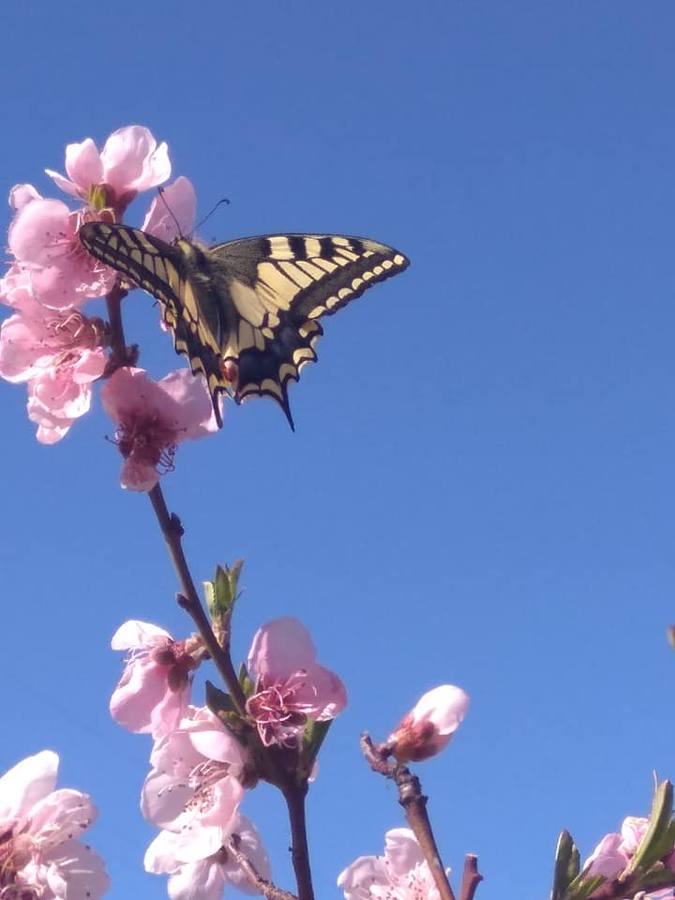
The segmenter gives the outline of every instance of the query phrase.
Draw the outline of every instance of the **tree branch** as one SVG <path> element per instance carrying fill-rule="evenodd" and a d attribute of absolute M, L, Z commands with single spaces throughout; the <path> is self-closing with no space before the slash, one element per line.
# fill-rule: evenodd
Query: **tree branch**
<path fill-rule="evenodd" d="M 298 900 L 314 900 L 314 894 L 310 864 L 306 827 L 305 807 L 306 787 L 295 784 L 280 786 L 287 805 L 292 838 L 291 855 L 298 891 Z"/>
<path fill-rule="evenodd" d="M 117 368 L 127 365 L 132 365 L 137 361 L 138 353 L 137 347 L 127 349 L 121 311 L 121 302 L 128 293 L 126 289 L 122 288 L 120 279 L 118 278 L 110 292 L 105 296 L 109 322 L 111 355 L 106 370 L 106 375 L 112 374 Z"/>
<path fill-rule="evenodd" d="M 256 887 L 259 893 L 269 900 L 298 900 L 298 898 L 293 894 L 275 886 L 272 882 L 265 879 L 260 875 L 254 865 L 240 849 L 240 840 L 238 835 L 233 834 L 230 839 L 225 849 L 237 862 L 240 867 L 244 872 L 252 885 Z"/>
<path fill-rule="evenodd" d="M 442 863 L 426 808 L 428 798 L 421 793 L 421 785 L 417 776 L 413 775 L 406 766 L 398 765 L 395 769 L 393 778 L 399 790 L 399 803 L 404 809 L 407 820 L 414 833 L 429 867 L 440 896 L 442 900 L 455 900 L 455 896 Z"/>
<path fill-rule="evenodd" d="M 427 799 L 422 793 L 419 779 L 405 766 L 387 761 L 387 752 L 384 748 L 373 743 L 370 737 L 365 733 L 361 735 L 360 744 L 363 754 L 373 770 L 394 781 L 398 787 L 400 804 L 404 809 L 406 817 L 422 851 L 442 900 L 455 900 L 455 896 L 442 863 L 426 809 Z"/>
<path fill-rule="evenodd" d="M 473 900 L 477 888 L 483 877 L 478 870 L 478 863 L 477 856 L 468 853 L 465 858 L 462 881 L 460 892 L 460 900 Z"/>
<path fill-rule="evenodd" d="M 182 591 L 177 597 L 179 604 L 192 618 L 217 669 L 228 689 L 239 714 L 245 716 L 246 700 L 229 655 L 219 645 L 195 587 L 182 546 L 183 528 L 179 518 L 174 514 L 169 513 L 159 482 L 148 494 L 159 524 Z"/>

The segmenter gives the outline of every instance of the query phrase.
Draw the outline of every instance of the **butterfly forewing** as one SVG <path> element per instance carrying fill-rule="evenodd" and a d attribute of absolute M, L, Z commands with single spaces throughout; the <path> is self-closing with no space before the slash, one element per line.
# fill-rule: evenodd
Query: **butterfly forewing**
<path fill-rule="evenodd" d="M 173 331 L 176 350 L 188 356 L 192 370 L 205 374 L 219 421 L 218 392 L 230 391 L 239 402 L 252 395 L 270 396 L 280 404 L 293 428 L 288 399 L 288 382 L 297 380 L 304 365 L 316 360 L 315 344 L 323 331 L 317 320 L 340 309 L 372 285 L 402 271 L 410 264 L 404 255 L 390 247 L 368 239 L 331 235 L 285 234 L 246 238 L 206 248 L 182 239 L 170 245 L 146 233 L 120 225 L 89 223 L 80 229 L 81 242 L 92 255 L 120 271 L 160 300 L 164 320 Z M 227 364 L 232 364 L 238 380 L 233 384 Z"/>

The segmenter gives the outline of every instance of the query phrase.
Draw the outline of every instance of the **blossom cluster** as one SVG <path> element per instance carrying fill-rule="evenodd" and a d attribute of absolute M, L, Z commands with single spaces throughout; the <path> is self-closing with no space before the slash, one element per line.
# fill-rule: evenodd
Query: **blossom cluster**
<path fill-rule="evenodd" d="M 82 312 L 86 303 L 111 293 L 118 274 L 86 253 L 77 236 L 81 225 L 91 220 L 119 222 L 137 194 L 166 183 L 172 172 L 166 143 L 159 144 L 147 128 L 131 125 L 114 132 L 99 151 L 91 138 L 66 147 L 65 175 L 46 169 L 56 186 L 79 204 L 74 210 L 61 199 L 44 198 L 32 184 L 19 184 L 10 191 L 9 202 L 14 214 L 7 239 L 12 262 L 0 283 L 0 302 L 12 310 L 0 329 L 0 376 L 9 382 L 26 384 L 28 392 L 27 415 L 37 426 L 37 440 L 50 445 L 63 439 L 75 421 L 91 409 L 93 384 L 111 371 L 109 356 L 110 328 L 103 319 Z M 139 368 L 118 369 L 106 384 L 103 403 L 117 427 L 115 440 L 126 461 L 121 484 L 135 490 L 151 490 L 160 474 L 171 469 L 175 448 L 180 441 L 218 430 L 203 382 L 183 369 L 155 383 Z M 152 201 L 143 221 L 143 229 L 168 241 L 193 228 L 196 204 L 194 189 L 188 179 L 180 176 Z"/>
<path fill-rule="evenodd" d="M 96 819 L 96 810 L 87 795 L 72 789 L 55 789 L 60 758 L 53 752 L 45 750 L 18 763 L 0 778 L 0 897 L 51 900 L 85 900 L 97 900 L 108 890 L 109 880 L 102 861 L 97 854 L 76 838 Z"/>
<path fill-rule="evenodd" d="M 256 889 L 228 851 L 228 844 L 236 834 L 239 848 L 262 878 L 269 878 L 269 862 L 256 829 L 240 810 L 246 794 L 258 781 L 255 758 L 246 741 L 208 708 L 191 706 L 192 675 L 206 654 L 199 637 L 177 642 L 164 630 L 147 622 L 131 621 L 121 626 L 113 637 L 112 647 L 128 653 L 124 672 L 109 705 L 114 720 L 135 733 L 150 733 L 154 742 L 150 759 L 151 769 L 142 787 L 141 808 L 145 817 L 161 830 L 145 853 L 145 867 L 148 872 L 169 875 L 169 893 L 173 900 L 185 900 L 197 896 L 206 900 L 219 900 L 226 883 L 255 894 Z M 246 705 L 246 721 L 262 747 L 278 746 L 291 754 L 299 752 L 308 724 L 331 720 L 346 706 L 346 690 L 338 676 L 316 662 L 316 652 L 308 631 L 294 618 L 281 618 L 263 625 L 255 634 L 245 667 L 251 686 Z"/>

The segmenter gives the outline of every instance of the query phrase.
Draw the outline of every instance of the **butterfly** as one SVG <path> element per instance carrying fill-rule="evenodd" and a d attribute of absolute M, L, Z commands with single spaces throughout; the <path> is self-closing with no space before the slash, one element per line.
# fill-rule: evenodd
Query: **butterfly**
<path fill-rule="evenodd" d="M 324 331 L 318 320 L 339 310 L 372 285 L 406 269 L 410 261 L 399 251 L 370 239 L 334 235 L 284 234 L 249 237 L 207 247 L 181 237 L 171 244 L 140 230 L 121 224 L 90 222 L 81 226 L 78 237 L 89 254 L 115 269 L 159 300 L 163 321 L 172 330 L 175 350 L 187 356 L 192 372 L 204 374 L 219 427 L 222 423 L 218 395 L 227 392 L 239 403 L 251 395 L 269 396 L 281 406 L 293 430 L 294 426 L 288 399 L 288 382 L 297 381 L 304 365 L 317 360 L 315 345 Z"/>

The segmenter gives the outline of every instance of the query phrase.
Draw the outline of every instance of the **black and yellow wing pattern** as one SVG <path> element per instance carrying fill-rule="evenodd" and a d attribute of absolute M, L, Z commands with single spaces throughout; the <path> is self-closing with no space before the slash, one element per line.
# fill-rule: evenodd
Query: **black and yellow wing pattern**
<path fill-rule="evenodd" d="M 208 247 L 182 238 L 170 244 L 140 230 L 119 224 L 89 222 L 80 227 L 80 241 L 88 252 L 158 299 L 165 324 L 172 330 L 176 352 L 186 354 L 193 372 L 204 374 L 213 402 L 216 416 L 221 424 L 218 394 L 229 392 L 238 403 L 253 395 L 270 396 L 282 407 L 293 429 L 288 397 L 288 382 L 297 381 L 303 366 L 317 359 L 315 347 L 324 330 L 318 320 L 337 311 L 363 293 L 368 287 L 405 269 L 410 263 L 404 255 L 389 246 L 368 239 L 335 235 L 285 234 L 250 237 Z"/>

